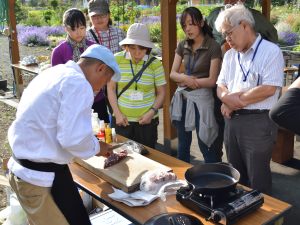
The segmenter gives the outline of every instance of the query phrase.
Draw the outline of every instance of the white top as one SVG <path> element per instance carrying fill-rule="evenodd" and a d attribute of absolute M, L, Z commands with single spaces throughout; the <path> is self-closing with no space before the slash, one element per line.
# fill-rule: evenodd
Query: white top
<path fill-rule="evenodd" d="M 283 84 L 283 79 L 284 61 L 282 53 L 279 47 L 271 42 L 263 39 L 257 50 L 257 53 L 252 63 L 251 62 L 256 48 L 261 38 L 259 34 L 252 46 L 244 53 L 231 49 L 225 53 L 221 70 L 216 84 L 222 84 L 226 86 L 230 93 L 242 91 L 246 91 L 260 85 L 269 85 L 278 87 L 274 95 L 262 101 L 246 106 L 245 109 L 269 109 L 277 102 L 281 88 Z M 243 81 L 244 75 L 240 65 L 241 64 L 245 74 L 250 70 L 246 82 Z M 240 54 L 240 64 L 238 59 L 238 52 Z"/>
<path fill-rule="evenodd" d="M 46 70 L 33 79 L 25 90 L 19 103 L 15 120 L 9 129 L 8 134 L 8 140 L 15 156 L 20 159 L 27 159 L 36 162 L 51 162 L 59 164 L 67 164 L 71 162 L 74 157 L 86 159 L 98 153 L 100 148 L 98 141 L 93 135 L 91 120 L 91 108 L 94 98 L 92 87 L 86 79 L 80 67 L 74 61 L 70 61 L 65 64 L 59 65 Z M 40 186 L 47 187 L 51 187 L 54 177 L 54 172 L 44 172 L 36 171 L 25 168 L 17 163 L 12 157 L 8 164 L 8 168 L 17 176 L 29 183 Z"/>

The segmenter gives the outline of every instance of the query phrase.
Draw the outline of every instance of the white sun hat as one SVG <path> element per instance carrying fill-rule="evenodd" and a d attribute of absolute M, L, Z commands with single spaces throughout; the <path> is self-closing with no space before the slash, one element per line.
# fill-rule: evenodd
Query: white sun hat
<path fill-rule="evenodd" d="M 127 32 L 126 38 L 120 42 L 119 43 L 120 46 L 127 45 L 137 45 L 149 48 L 151 48 L 151 49 L 155 47 L 153 43 L 151 42 L 150 37 L 149 31 L 146 25 L 145 25 L 141 23 L 133 23 L 129 28 Z"/>

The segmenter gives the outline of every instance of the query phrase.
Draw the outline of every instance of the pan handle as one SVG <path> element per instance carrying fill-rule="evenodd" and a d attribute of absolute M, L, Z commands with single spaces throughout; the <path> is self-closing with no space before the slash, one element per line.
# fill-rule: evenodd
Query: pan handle
<path fill-rule="evenodd" d="M 217 164 L 224 165 L 228 166 L 233 167 L 231 163 L 225 162 L 217 162 Z"/>
<path fill-rule="evenodd" d="M 192 186 L 192 189 L 187 193 L 183 195 L 182 194 L 182 199 L 186 199 L 190 197 L 192 197 L 190 196 L 194 193 L 193 192 L 195 189 L 194 185 L 190 185 Z"/>

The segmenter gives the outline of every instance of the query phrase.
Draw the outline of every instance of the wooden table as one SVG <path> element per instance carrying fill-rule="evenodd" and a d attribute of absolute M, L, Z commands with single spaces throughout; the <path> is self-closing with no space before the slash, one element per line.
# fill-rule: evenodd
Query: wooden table
<path fill-rule="evenodd" d="M 203 224 L 214 224 L 207 221 L 201 216 L 181 205 L 176 199 L 176 195 L 167 196 L 167 201 L 163 201 L 159 199 L 156 200 L 149 205 L 144 207 L 130 207 L 122 203 L 113 200 L 106 195 L 113 192 L 112 185 L 95 175 L 86 169 L 75 163 L 72 163 L 70 167 L 74 180 L 79 187 L 91 195 L 95 198 L 111 208 L 135 224 L 143 224 L 152 217 L 163 213 L 174 212 L 188 213 L 197 217 L 201 220 Z M 291 205 L 266 195 L 264 197 L 265 203 L 261 208 L 239 220 L 236 224 L 238 225 L 242 225 L 275 224 L 281 224 L 281 222 L 291 207 Z M 165 154 L 153 149 L 149 149 L 150 153 L 148 157 L 167 166 L 171 167 L 179 179 L 184 179 L 185 171 L 192 166 L 192 165 Z"/>
<path fill-rule="evenodd" d="M 16 84 L 16 95 L 19 99 L 21 96 L 24 88 L 23 81 L 21 74 L 21 71 L 23 71 L 36 75 L 39 73 L 39 69 L 38 65 L 26 66 L 23 65 L 19 63 L 17 64 L 11 64 L 13 70 L 14 80 Z"/>

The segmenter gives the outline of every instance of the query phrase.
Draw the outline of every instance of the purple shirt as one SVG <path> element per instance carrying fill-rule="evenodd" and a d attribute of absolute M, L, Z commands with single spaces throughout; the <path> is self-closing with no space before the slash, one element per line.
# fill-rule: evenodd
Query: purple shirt
<path fill-rule="evenodd" d="M 51 57 L 51 65 L 54 66 L 60 64 L 64 64 L 68 62 L 69 60 L 73 60 L 73 50 L 70 44 L 69 45 L 67 41 L 62 41 L 60 44 L 53 49 Z M 94 102 L 97 102 L 103 99 L 104 98 L 104 94 L 102 89 L 97 95 L 94 100 Z M 86 41 L 87 46 L 89 46 L 96 43 L 93 42 L 88 40 L 87 40 Z M 80 49 L 81 53 L 85 50 L 83 49 L 84 48 Z"/>

